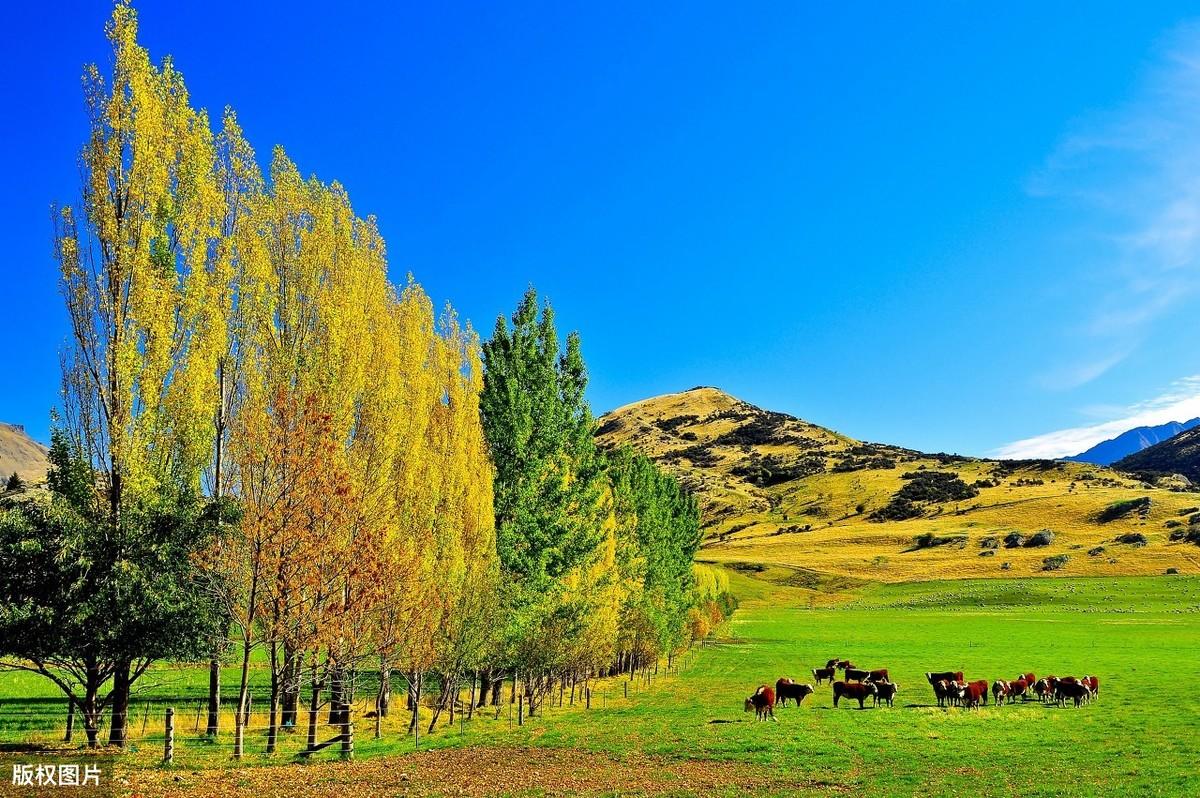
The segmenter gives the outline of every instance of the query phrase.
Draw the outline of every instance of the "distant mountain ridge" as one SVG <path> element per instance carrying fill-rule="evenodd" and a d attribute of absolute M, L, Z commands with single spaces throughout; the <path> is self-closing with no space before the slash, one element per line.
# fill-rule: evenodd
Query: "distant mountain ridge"
<path fill-rule="evenodd" d="M 2 482 L 15 472 L 26 482 L 40 482 L 45 479 L 48 466 L 48 449 L 30 437 L 25 431 L 23 426 L 0 422 L 0 489 Z"/>
<path fill-rule="evenodd" d="M 1064 459 L 1076 462 L 1083 462 L 1106 466 L 1111 465 L 1124 458 L 1169 439 L 1183 432 L 1200 426 L 1200 417 L 1183 422 L 1172 421 L 1156 426 L 1144 426 L 1131 429 L 1113 438 L 1104 441 L 1079 454 Z"/>
<path fill-rule="evenodd" d="M 1194 484 L 1200 484 L 1200 427 L 1194 424 L 1191 428 L 1161 442 L 1125 457 L 1113 464 L 1113 468 L 1129 472 L 1149 472 L 1159 474 L 1180 474 L 1186 477 Z"/>

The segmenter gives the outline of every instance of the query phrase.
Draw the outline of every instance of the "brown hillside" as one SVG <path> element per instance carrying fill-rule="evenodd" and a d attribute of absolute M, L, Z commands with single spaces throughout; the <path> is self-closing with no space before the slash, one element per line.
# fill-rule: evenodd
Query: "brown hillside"
<path fill-rule="evenodd" d="M 1167 567 L 1200 574 L 1200 546 L 1169 539 L 1180 525 L 1199 520 L 1200 494 L 1169 491 L 1093 464 L 1052 461 L 1002 461 L 923 453 L 895 446 L 862 442 L 788 415 L 761 409 L 714 388 L 704 387 L 641 401 L 607 413 L 598 420 L 597 440 L 606 447 L 629 444 L 673 472 L 700 499 L 705 535 L 700 558 L 749 566 L 782 565 L 791 578 L 819 580 L 822 574 L 889 581 L 956 577 L 1163 573 Z M 1043 529 L 1051 531 L 1049 546 L 1023 544 Z M 1046 557 L 1066 556 L 1056 569 L 1047 570 Z M 1004 538 L 1016 534 L 1023 543 L 1007 546 Z M 1119 541 L 1121 535 L 1142 535 L 1144 544 L 1135 538 Z"/>
<path fill-rule="evenodd" d="M 48 467 L 47 448 L 29 437 L 22 426 L 9 424 L 0 422 L 0 479 L 6 480 L 14 472 L 27 482 L 39 482 L 44 481 Z"/>

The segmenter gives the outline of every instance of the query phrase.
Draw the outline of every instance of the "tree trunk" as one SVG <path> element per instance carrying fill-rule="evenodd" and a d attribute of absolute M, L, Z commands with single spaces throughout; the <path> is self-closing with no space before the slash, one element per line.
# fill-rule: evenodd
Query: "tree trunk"
<path fill-rule="evenodd" d="M 381 659 L 379 688 L 376 701 L 376 712 L 380 718 L 387 717 L 390 708 L 391 688 L 391 671 L 390 664 L 386 659 L 382 658 Z"/>
<path fill-rule="evenodd" d="M 281 686 L 281 726 L 285 729 L 289 728 L 294 729 L 298 722 L 298 712 L 300 692 L 301 658 L 289 645 L 284 643 L 284 655 L 283 678 Z"/>
<path fill-rule="evenodd" d="M 112 690 L 110 694 L 111 712 L 111 718 L 109 744 L 121 748 L 125 747 L 127 736 L 130 689 L 130 677 L 131 663 L 128 659 L 118 662 L 114 670 Z"/>
<path fill-rule="evenodd" d="M 280 700 L 280 676 L 279 647 L 277 642 L 272 641 L 270 648 L 270 665 L 271 669 L 270 692 L 270 703 L 266 751 L 267 755 L 276 753 L 278 734 L 278 719 Z"/>
<path fill-rule="evenodd" d="M 220 670 L 221 664 L 219 659 L 215 658 L 210 661 L 209 666 L 208 711 L 206 733 L 208 737 L 217 737 L 219 728 L 220 698 Z"/>

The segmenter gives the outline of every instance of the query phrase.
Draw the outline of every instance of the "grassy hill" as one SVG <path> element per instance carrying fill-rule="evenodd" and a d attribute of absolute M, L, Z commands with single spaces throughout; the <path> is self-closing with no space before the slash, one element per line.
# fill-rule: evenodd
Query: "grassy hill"
<path fill-rule="evenodd" d="M 632 403 L 598 419 L 598 440 L 605 446 L 629 444 L 671 470 L 700 498 L 706 535 L 699 558 L 761 572 L 782 584 L 838 588 L 857 580 L 900 581 L 953 578 L 1046 575 L 1149 575 L 1175 568 L 1181 573 L 1200 573 L 1200 546 L 1171 538 L 1171 532 L 1192 525 L 1200 529 L 1200 494 L 1155 487 L 1114 470 L 1086 463 L 1054 461 L 1000 461 L 921 452 L 882 444 L 866 443 L 787 415 L 764 410 L 712 388 L 703 387 Z"/>
<path fill-rule="evenodd" d="M 14 471 L 26 482 L 39 482 L 45 479 L 48 464 L 46 447 L 30 438 L 21 426 L 4 423 L 0 423 L 0 480 L 6 480 Z"/>

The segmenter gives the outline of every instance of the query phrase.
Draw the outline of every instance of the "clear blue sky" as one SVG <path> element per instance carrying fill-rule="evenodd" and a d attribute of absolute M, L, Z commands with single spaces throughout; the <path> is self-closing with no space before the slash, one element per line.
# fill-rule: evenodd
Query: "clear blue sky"
<path fill-rule="evenodd" d="M 197 103 L 215 113 L 232 104 L 262 158 L 282 143 L 303 170 L 345 183 L 359 212 L 379 216 L 397 281 L 410 269 L 439 302 L 449 300 L 485 334 L 531 282 L 554 302 L 562 326 L 582 332 L 595 411 L 703 383 L 866 439 L 979 455 L 1041 433 L 1185 411 L 1200 393 L 1195 294 L 1200 267 L 1200 82 L 1189 59 L 1200 47 L 1185 4 L 1072 3 L 930 4 L 920 8 L 806 8 L 800 3 L 655 3 L 357 4 L 139 1 L 143 42 L 156 58 L 172 53 Z M 45 440 L 65 328 L 52 254 L 48 203 L 77 197 L 77 153 L 86 130 L 78 75 L 85 61 L 107 63 L 104 1 L 10 8 L 1 97 L 3 150 L 0 420 L 23 423 Z"/>

